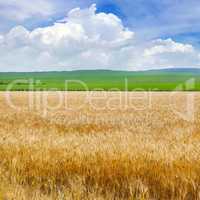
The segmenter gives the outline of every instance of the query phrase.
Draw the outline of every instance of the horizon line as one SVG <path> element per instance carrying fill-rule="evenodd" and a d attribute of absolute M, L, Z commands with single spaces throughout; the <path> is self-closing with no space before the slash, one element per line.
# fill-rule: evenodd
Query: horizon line
<path fill-rule="evenodd" d="M 0 73 L 49 73 L 47 72 L 51 73 L 56 72 L 54 73 L 65 72 L 73 72 L 86 71 L 84 72 L 91 71 L 102 71 L 119 72 L 141 72 L 156 71 L 175 70 L 200 70 L 200 67 L 166 67 L 164 68 L 156 68 L 135 70 L 130 70 L 126 69 L 122 70 L 118 69 L 105 69 L 107 68 L 102 69 L 98 68 L 94 69 L 82 69 L 66 70 L 52 70 L 36 71 L 0 71 Z"/>

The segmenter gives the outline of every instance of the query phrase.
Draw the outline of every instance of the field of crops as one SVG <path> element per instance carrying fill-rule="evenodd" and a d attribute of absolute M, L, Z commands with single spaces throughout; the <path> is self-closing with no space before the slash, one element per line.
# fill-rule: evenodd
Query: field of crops
<path fill-rule="evenodd" d="M 172 91 L 176 90 L 181 91 L 200 91 L 200 69 L 167 69 L 165 70 L 135 71 L 120 71 L 98 70 L 69 71 L 63 72 L 46 72 L 8 73 L 0 73 L 0 91 L 10 90 L 15 91 L 47 91 L 51 90 L 68 91 L 87 91 L 91 90 L 96 91 L 128 91 L 133 91 L 137 90 L 142 91 Z M 193 84 L 188 85 L 188 81 L 193 81 Z"/>
<path fill-rule="evenodd" d="M 47 93 L 37 92 L 19 92 L 7 93 L 1 92 L 0 98 L 0 199 L 17 200 L 124 200 L 174 199 L 200 199 L 200 93 L 172 93 L 162 92 L 158 93 L 120 92 L 56 92 Z"/>

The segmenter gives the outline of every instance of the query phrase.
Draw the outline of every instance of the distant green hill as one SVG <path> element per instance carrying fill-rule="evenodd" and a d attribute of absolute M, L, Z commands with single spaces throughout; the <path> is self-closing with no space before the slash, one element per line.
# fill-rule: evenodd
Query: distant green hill
<path fill-rule="evenodd" d="M 4 91 L 8 89 L 15 91 L 50 90 L 68 90 L 73 91 L 96 90 L 118 90 L 122 91 L 127 90 L 131 91 L 134 90 L 143 90 L 166 91 L 176 90 L 193 91 L 200 91 L 200 69 L 190 68 L 186 69 L 168 69 L 160 70 L 138 71 L 122 71 L 100 70 L 81 70 L 77 71 L 57 72 L 42 72 L 4 73 L 0 73 L 0 90 Z"/>

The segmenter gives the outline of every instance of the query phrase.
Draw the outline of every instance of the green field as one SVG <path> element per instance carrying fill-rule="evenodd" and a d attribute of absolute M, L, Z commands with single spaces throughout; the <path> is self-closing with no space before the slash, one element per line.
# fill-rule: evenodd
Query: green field
<path fill-rule="evenodd" d="M 40 91 L 57 90 L 61 91 L 65 90 L 74 91 L 97 90 L 118 90 L 122 91 L 129 90 L 127 91 L 138 90 L 169 91 L 173 90 L 196 91 L 200 91 L 200 69 L 174 69 L 172 70 L 168 69 L 166 70 L 156 70 L 135 72 L 125 71 L 94 70 L 73 71 L 63 72 L 49 72 L 15 73 L 0 73 L 0 90 L 4 91 L 8 89 L 14 91 Z"/>

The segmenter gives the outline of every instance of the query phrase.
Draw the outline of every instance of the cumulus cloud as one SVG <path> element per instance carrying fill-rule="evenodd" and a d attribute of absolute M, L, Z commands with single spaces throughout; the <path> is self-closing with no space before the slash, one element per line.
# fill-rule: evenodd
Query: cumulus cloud
<path fill-rule="evenodd" d="M 152 47 L 145 49 L 144 54 L 146 56 L 152 56 L 160 54 L 169 53 L 193 53 L 194 51 L 194 49 L 192 45 L 186 44 L 177 43 L 170 39 L 164 40 L 159 39 L 153 42 L 152 43 Z"/>
<path fill-rule="evenodd" d="M 143 59 L 145 63 L 149 67 L 153 68 L 164 67 L 192 67 L 196 66 L 196 67 L 200 66 L 200 54 L 192 45 L 188 44 L 184 44 L 175 42 L 171 39 L 164 40 L 158 39 L 159 40 L 152 41 L 144 50 L 143 55 Z M 144 63 L 141 64 L 144 65 Z"/>
<path fill-rule="evenodd" d="M 187 66 L 199 66 L 200 58 L 198 51 L 192 46 L 187 44 L 178 43 L 170 39 L 166 40 L 160 40 L 151 41 L 146 44 L 142 43 L 139 45 L 135 38 L 135 33 L 124 26 L 120 18 L 113 14 L 100 13 L 96 13 L 96 4 L 90 7 L 85 9 L 76 8 L 70 11 L 64 20 L 57 21 L 54 25 L 35 29 L 30 31 L 22 26 L 18 26 L 12 29 L 6 34 L 0 36 L 0 71 L 32 71 L 55 70 L 93 69 L 101 68 L 104 69 L 141 70 L 152 67 Z"/>

